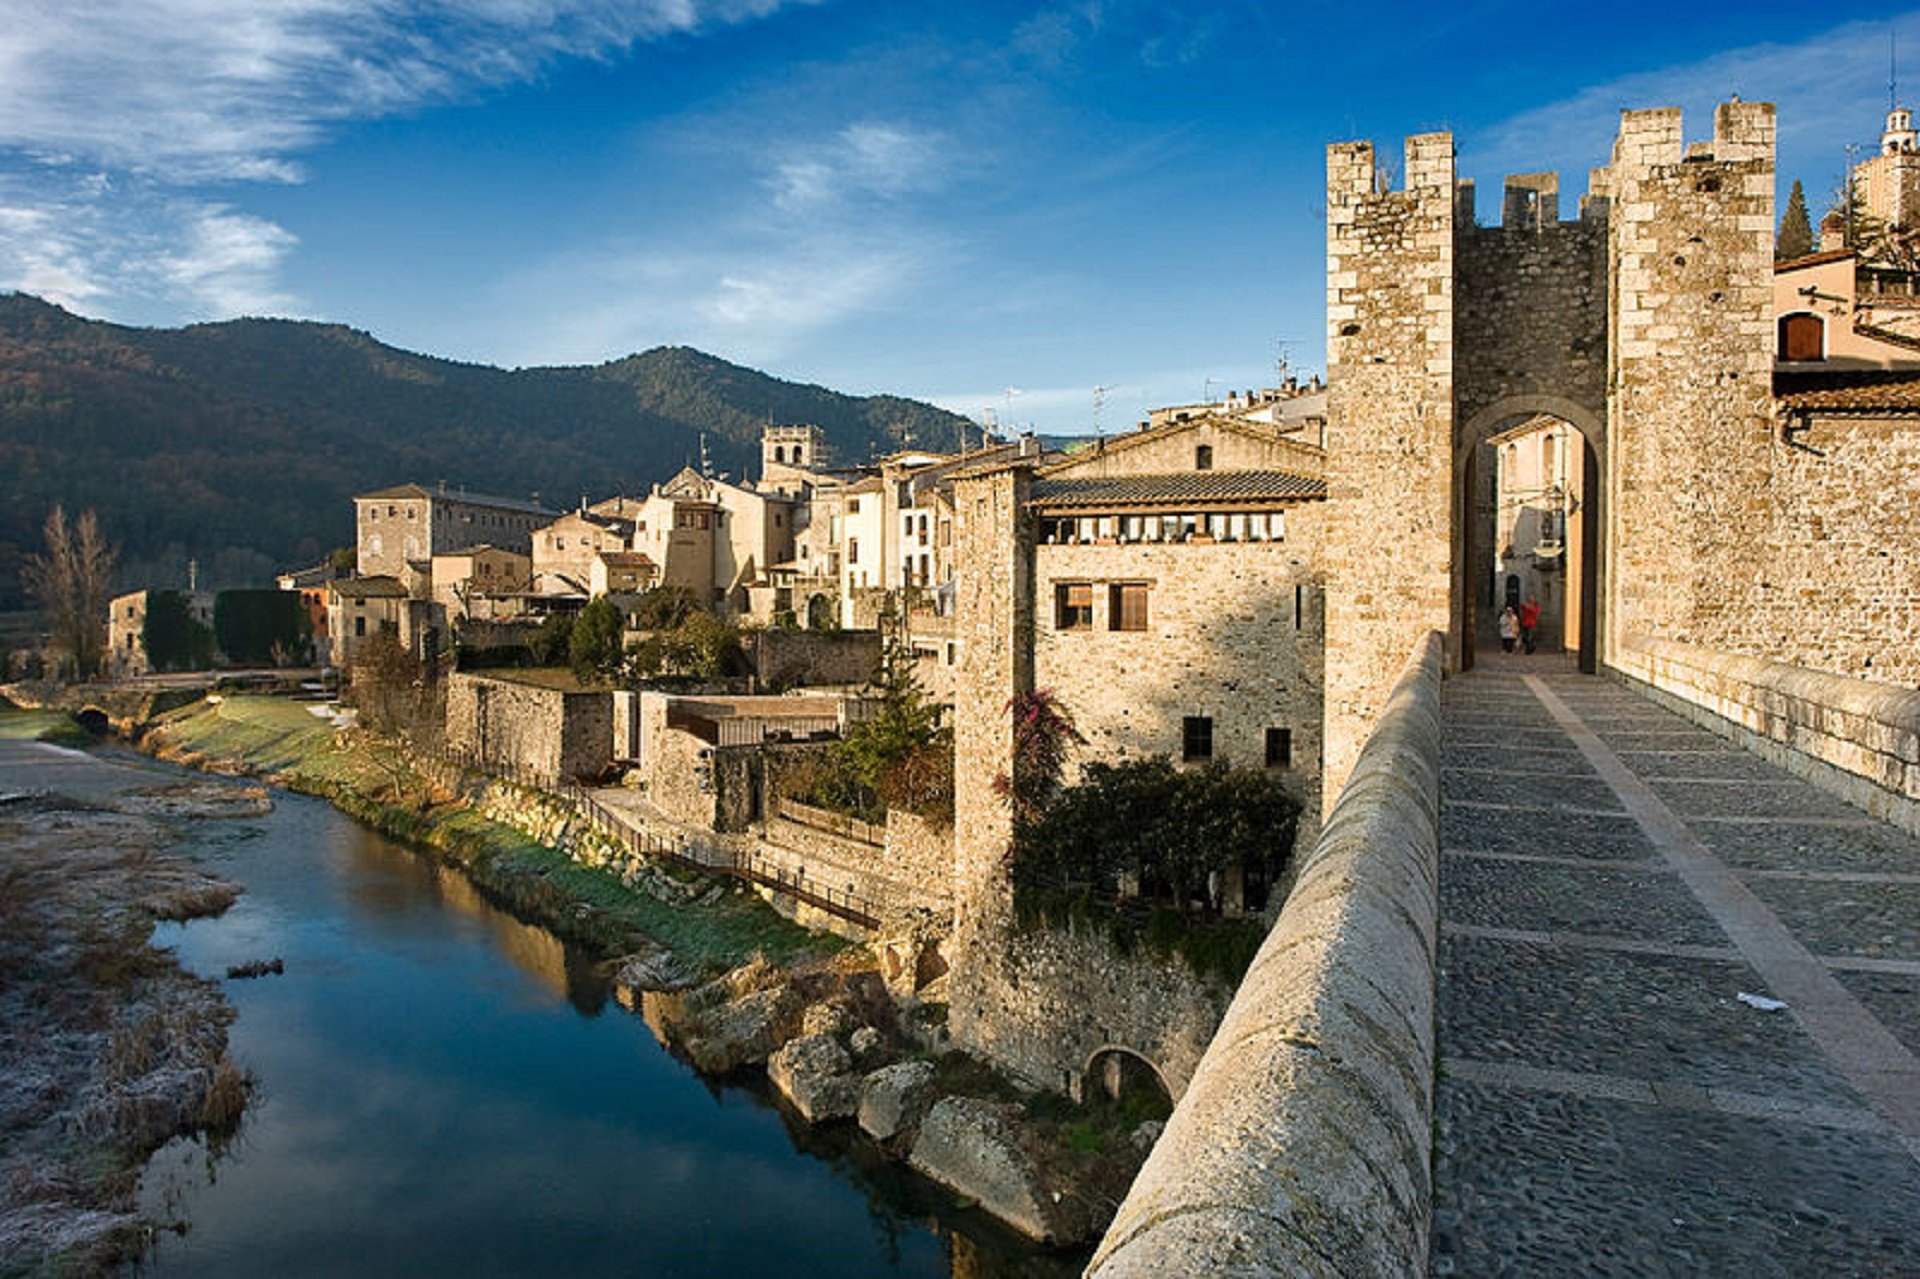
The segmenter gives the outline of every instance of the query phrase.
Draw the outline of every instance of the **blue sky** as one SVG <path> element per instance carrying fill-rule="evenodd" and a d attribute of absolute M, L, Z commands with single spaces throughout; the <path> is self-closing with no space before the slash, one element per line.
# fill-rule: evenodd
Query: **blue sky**
<path fill-rule="evenodd" d="M 1504 173 L 1558 168 L 1568 214 L 1589 167 L 1605 161 L 1620 107 L 1683 105 L 1690 139 L 1710 135 L 1712 103 L 1732 94 L 1780 103 L 1782 193 L 1797 175 L 1818 207 L 1839 178 L 1848 144 L 1874 145 L 1887 104 L 1888 32 L 1908 51 L 1907 103 L 1920 106 L 1920 12 L 1836 3 L 1550 5 L 1463 0 L 1447 4 L 1208 4 L 1185 0 L 1093 0 L 1055 5 L 775 0 L 0 0 L 0 288 L 35 292 L 88 316 L 159 326 L 261 313 L 340 321 L 412 351 L 508 366 L 599 362 L 654 345 L 684 343 L 787 377 L 854 392 L 896 392 L 1061 433 L 1092 427 L 1095 386 L 1106 386 L 1101 426 L 1122 430 L 1152 406 L 1272 381 L 1279 350 L 1303 373 L 1323 363 L 1323 146 L 1368 136 L 1391 158 L 1406 133 L 1450 128 L 1489 218 Z"/>

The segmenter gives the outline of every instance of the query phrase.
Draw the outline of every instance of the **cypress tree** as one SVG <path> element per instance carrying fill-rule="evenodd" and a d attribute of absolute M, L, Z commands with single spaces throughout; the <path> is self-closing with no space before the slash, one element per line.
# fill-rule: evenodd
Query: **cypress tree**
<path fill-rule="evenodd" d="M 1814 251 L 1814 238 L 1801 182 L 1795 179 L 1779 228 L 1776 243 L 1776 261 L 1787 261 L 1807 256 Z"/>

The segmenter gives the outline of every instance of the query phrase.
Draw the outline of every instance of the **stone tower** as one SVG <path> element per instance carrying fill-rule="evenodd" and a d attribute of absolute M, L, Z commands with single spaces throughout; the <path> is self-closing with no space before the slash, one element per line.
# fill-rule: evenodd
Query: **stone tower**
<path fill-rule="evenodd" d="M 1012 838 L 1011 809 L 993 789 L 994 778 L 1015 770 L 1013 721 L 1007 703 L 1014 696 L 1031 690 L 1033 620 L 1031 541 L 1020 532 L 1031 472 L 1016 467 L 955 482 L 955 579 L 962 593 L 956 604 L 960 658 L 955 687 L 971 692 L 957 699 L 954 711 L 955 845 L 953 962 L 950 990 L 950 1024 L 957 1042 L 978 1045 L 983 1039 L 984 1001 L 996 998 L 991 981 L 993 966 L 968 952 L 995 945 L 1011 922 L 1012 888 L 1006 857 Z"/>
<path fill-rule="evenodd" d="M 763 431 L 760 475 L 763 487 L 785 491 L 795 491 L 806 482 L 806 474 L 821 471 L 830 463 L 830 452 L 824 431 L 815 425 L 768 425 Z"/>
<path fill-rule="evenodd" d="M 1326 579 L 1325 802 L 1332 804 L 1418 634 L 1449 626 L 1451 599 L 1455 229 L 1455 169 L 1452 136 L 1431 133 L 1406 140 L 1404 191 L 1381 190 L 1371 143 L 1333 145 L 1328 151 L 1328 372 L 1329 525 L 1322 560 Z"/>
<path fill-rule="evenodd" d="M 1718 108 L 1712 141 L 1684 146 L 1678 109 L 1625 112 L 1609 168 L 1594 171 L 1577 221 L 1560 222 L 1558 177 L 1541 172 L 1507 178 L 1498 228 L 1475 225 L 1471 184 L 1456 183 L 1450 135 L 1428 134 L 1407 140 L 1404 190 L 1382 189 L 1370 143 L 1328 148 L 1329 529 L 1327 538 L 1326 787 L 1331 804 L 1418 635 L 1435 628 L 1449 634 L 1449 667 L 1458 666 L 1475 624 L 1475 452 L 1489 436 L 1535 417 L 1555 417 L 1577 428 L 1590 447 L 1587 521 L 1598 590 L 1586 615 L 1602 621 L 1582 662 L 1601 659 L 1631 633 L 1714 644 L 1732 622 L 1769 607 L 1757 558 L 1770 521 L 1774 107 L 1735 101 Z"/>
<path fill-rule="evenodd" d="M 1754 567 L 1767 542 L 1772 451 L 1774 106 L 1736 101 L 1718 107 L 1712 142 L 1684 147 L 1679 109 L 1624 112 L 1609 172 L 1611 329 L 1608 418 L 1609 647 L 1636 633 L 1710 645 L 1726 639 L 1724 624 L 1761 587 Z"/>

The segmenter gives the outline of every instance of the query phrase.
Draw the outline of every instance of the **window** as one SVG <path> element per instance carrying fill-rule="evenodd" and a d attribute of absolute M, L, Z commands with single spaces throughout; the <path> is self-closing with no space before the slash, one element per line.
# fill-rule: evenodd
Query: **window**
<path fill-rule="evenodd" d="M 359 615 L 354 618 L 354 633 L 356 637 L 364 637 L 366 633 L 366 624 L 367 618 L 363 615 Z"/>
<path fill-rule="evenodd" d="M 1182 760 L 1188 762 L 1207 761 L 1213 758 L 1213 725 L 1210 717 L 1202 716 L 1183 717 L 1182 742 Z"/>
<path fill-rule="evenodd" d="M 858 562 L 859 543 L 857 538 L 851 538 L 848 542 L 848 549 L 847 560 L 850 565 Z"/>
<path fill-rule="evenodd" d="M 1195 451 L 1195 469 L 1204 471 L 1213 469 L 1213 447 L 1209 445 L 1197 445 Z"/>
<path fill-rule="evenodd" d="M 1148 586 L 1144 583 L 1119 583 L 1109 586 L 1109 629 L 1115 631 L 1145 632 L 1148 628 Z"/>
<path fill-rule="evenodd" d="M 1266 767 L 1271 768 L 1290 768 L 1292 764 L 1292 745 L 1290 728 L 1267 728 L 1266 733 Z"/>
<path fill-rule="evenodd" d="M 852 497 L 847 500 L 847 510 L 849 514 L 859 514 L 860 510 L 860 499 L 856 497 Z"/>
<path fill-rule="evenodd" d="M 1083 631 L 1092 629 L 1092 585 L 1088 583 L 1059 583 L 1055 589 L 1055 628 L 1060 631 Z"/>

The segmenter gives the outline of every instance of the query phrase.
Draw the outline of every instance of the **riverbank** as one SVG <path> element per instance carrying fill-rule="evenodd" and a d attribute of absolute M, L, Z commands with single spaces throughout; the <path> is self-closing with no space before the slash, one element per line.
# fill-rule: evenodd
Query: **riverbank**
<path fill-rule="evenodd" d="M 242 890 L 167 850 L 176 838 L 170 819 L 255 813 L 270 802 L 263 789 L 117 773 L 107 785 L 69 786 L 71 757 L 27 742 L 69 730 L 50 716 L 0 714 L 0 754 L 8 793 L 0 796 L 0 1135 L 0 1274 L 102 1275 L 143 1250 L 156 1223 L 143 1219 L 136 1204 L 140 1174 L 151 1154 L 176 1136 L 196 1137 L 216 1148 L 236 1131 L 252 1084 L 227 1056 L 227 1030 L 234 1013 L 215 984 L 189 973 L 149 941 L 156 921 L 209 917 L 224 912 Z"/>
<path fill-rule="evenodd" d="M 791 924 L 744 887 L 632 858 L 624 849 L 596 847 L 587 831 L 556 839 L 550 824 L 532 823 L 545 839 L 483 816 L 483 811 L 537 812 L 536 791 L 503 806 L 496 784 L 417 757 L 302 704 L 259 698 L 214 699 L 159 715 L 139 736 L 142 750 L 189 766 L 247 774 L 328 799 L 344 812 L 459 869 L 496 903 L 602 959 L 670 1046 L 708 1077 L 764 1070 L 792 1115 L 811 1125 L 855 1123 L 882 1149 L 950 1188 L 960 1203 L 977 1207 L 1042 1242 L 1070 1246 L 1098 1234 L 1150 1147 L 1159 1116 L 1117 1106 L 1076 1106 L 1063 1098 L 1022 1092 L 958 1053 L 945 1053 L 940 1007 L 891 999 L 868 951 Z"/>

